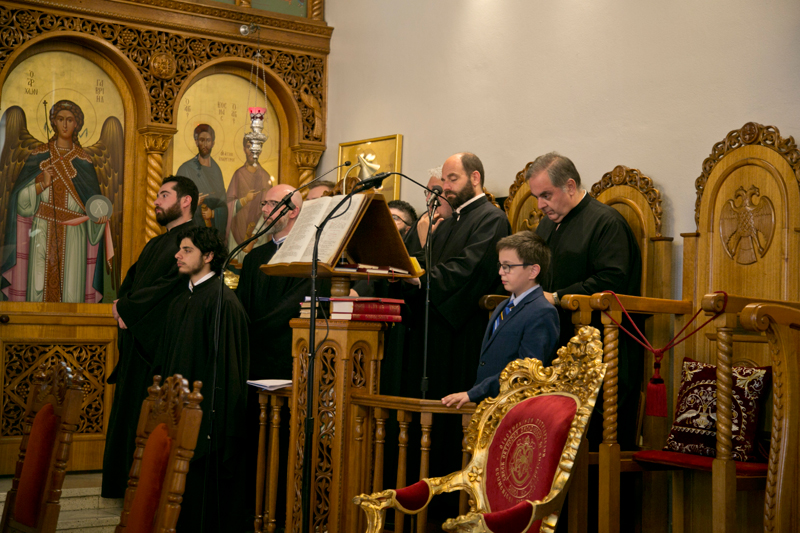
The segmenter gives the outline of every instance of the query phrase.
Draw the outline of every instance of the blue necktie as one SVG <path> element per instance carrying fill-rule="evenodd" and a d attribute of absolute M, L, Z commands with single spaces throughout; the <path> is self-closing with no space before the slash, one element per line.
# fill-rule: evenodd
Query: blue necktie
<path fill-rule="evenodd" d="M 510 314 L 511 310 L 515 307 L 513 300 L 509 300 L 509 302 L 501 312 L 494 322 L 493 334 L 496 331 L 500 324 L 504 319 L 506 317 Z"/>

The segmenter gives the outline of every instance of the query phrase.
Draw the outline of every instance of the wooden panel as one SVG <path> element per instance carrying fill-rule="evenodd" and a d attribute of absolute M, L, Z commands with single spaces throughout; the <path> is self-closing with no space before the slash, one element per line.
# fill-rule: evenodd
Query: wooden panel
<path fill-rule="evenodd" d="M 111 317 L 111 305 L 95 304 L 38 304 L 1 302 L 0 317 L 8 317 L 8 322 L 0 325 L 0 351 L 3 361 L 3 372 L 0 376 L 0 387 L 3 397 L 2 423 L 0 427 L 0 476 L 13 473 L 22 433 L 22 420 L 32 372 L 42 361 L 65 360 L 72 368 L 83 368 L 85 381 L 79 428 L 75 434 L 67 470 L 100 470 L 102 466 L 105 436 L 114 388 L 106 383 L 107 376 L 115 366 L 117 358 L 117 322 Z M 68 308 L 60 313 L 54 310 Z"/>

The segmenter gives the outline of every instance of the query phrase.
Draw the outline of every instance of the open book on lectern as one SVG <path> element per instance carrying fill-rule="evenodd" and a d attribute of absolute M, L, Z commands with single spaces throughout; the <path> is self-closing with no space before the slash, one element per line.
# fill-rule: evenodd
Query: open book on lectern
<path fill-rule="evenodd" d="M 383 196 L 375 193 L 355 195 L 341 206 L 322 231 L 318 249 L 318 273 L 321 277 L 338 276 L 348 276 L 352 278 L 366 277 L 373 274 L 354 272 L 352 268 L 336 267 L 345 263 L 350 267 L 354 264 L 367 265 L 393 269 L 394 273 L 378 277 L 419 277 L 422 273 L 418 263 L 409 256 Z M 344 197 L 328 196 L 304 202 L 300 214 L 285 241 L 267 264 L 261 267 L 266 274 L 303 277 L 309 276 L 317 227 Z"/>

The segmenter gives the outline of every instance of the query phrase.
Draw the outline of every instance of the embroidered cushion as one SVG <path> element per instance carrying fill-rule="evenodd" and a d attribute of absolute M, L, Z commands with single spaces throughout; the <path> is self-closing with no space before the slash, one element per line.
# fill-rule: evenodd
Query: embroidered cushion
<path fill-rule="evenodd" d="M 507 510 L 525 500 L 534 501 L 544 499 L 550 491 L 553 480 L 577 407 L 576 399 L 567 395 L 554 394 L 531 398 L 519 403 L 507 413 L 499 424 L 489 448 L 486 470 L 486 492 L 491 512 Z M 539 521 L 531 525 L 530 531 L 539 531 Z"/>
<path fill-rule="evenodd" d="M 714 457 L 716 452 L 716 367 L 693 360 L 685 357 L 683 364 L 682 378 L 673 425 L 664 450 Z M 736 461 L 754 461 L 763 460 L 756 447 L 756 437 L 762 401 L 771 378 L 771 367 L 741 367 L 733 367 L 733 395 L 732 418 L 733 425 L 732 456 Z"/>

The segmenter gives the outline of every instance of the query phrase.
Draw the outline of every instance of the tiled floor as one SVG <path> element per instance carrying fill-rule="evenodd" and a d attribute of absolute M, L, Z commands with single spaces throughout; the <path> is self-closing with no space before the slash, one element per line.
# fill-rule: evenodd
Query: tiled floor
<path fill-rule="evenodd" d="M 89 473 L 69 473 L 65 476 L 65 480 L 62 489 L 74 489 L 99 487 L 101 484 L 102 474 L 99 472 L 93 472 Z M 0 494 L 4 494 L 10 490 L 12 483 L 13 476 L 2 476 L 0 479 Z"/>

